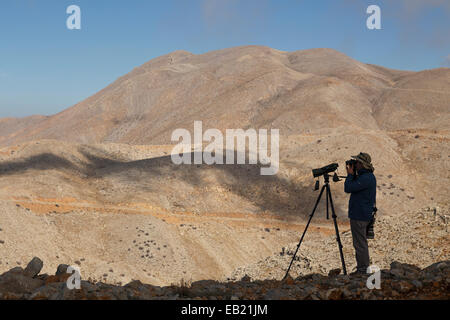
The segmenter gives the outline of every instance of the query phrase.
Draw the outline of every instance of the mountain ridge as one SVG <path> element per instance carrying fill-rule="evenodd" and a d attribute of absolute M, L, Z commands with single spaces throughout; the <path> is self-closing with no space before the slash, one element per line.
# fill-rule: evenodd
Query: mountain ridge
<path fill-rule="evenodd" d="M 81 143 L 115 142 L 137 144 L 153 144 L 170 143 L 170 132 L 179 127 L 191 127 L 194 120 L 203 120 L 208 125 L 219 129 L 241 127 L 259 127 L 258 119 L 262 117 L 264 126 L 276 123 L 283 132 L 284 123 L 283 114 L 288 118 L 295 118 L 300 125 L 308 126 L 308 115 L 329 113 L 341 119 L 330 123 L 335 126 L 343 125 L 351 110 L 363 112 L 349 122 L 365 128 L 358 118 L 363 118 L 373 122 L 371 110 L 375 110 L 375 122 L 368 127 L 376 128 L 380 123 L 389 122 L 388 129 L 395 129 L 389 118 L 399 113 L 393 110 L 392 99 L 409 99 L 400 93 L 385 93 L 400 84 L 402 89 L 421 90 L 417 86 L 437 88 L 442 81 L 447 80 L 441 87 L 446 88 L 450 77 L 450 69 L 442 68 L 420 72 L 398 71 L 361 63 L 335 50 L 325 48 L 285 52 L 262 46 L 243 46 L 213 51 L 199 55 L 183 51 L 177 51 L 151 60 L 132 70 L 92 96 L 57 114 L 38 121 L 28 121 L 29 132 L 9 130 L 0 136 L 0 147 L 38 139 L 58 139 Z M 448 94 L 438 92 L 440 104 L 444 104 Z M 319 121 L 313 123 L 309 130 L 326 125 Z M 431 117 L 424 128 L 430 128 L 437 117 Z M 439 77 L 437 84 L 426 80 L 430 77 Z M 278 98 L 283 99 L 283 106 L 276 104 Z M 2 119 L 3 123 L 18 121 Z M 342 110 L 334 109 L 337 103 Z M 410 120 L 418 118 L 412 115 Z M 251 121 L 243 121 L 250 117 Z"/>

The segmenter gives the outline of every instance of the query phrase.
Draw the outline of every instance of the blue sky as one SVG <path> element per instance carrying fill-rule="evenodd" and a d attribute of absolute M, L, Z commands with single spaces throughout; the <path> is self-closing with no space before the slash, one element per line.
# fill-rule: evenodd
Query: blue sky
<path fill-rule="evenodd" d="M 180 49 L 199 54 L 212 50 L 243 45 L 264 45 L 287 51 L 324 47 L 337 49 L 358 60 L 397 69 L 418 70 L 450 66 L 450 0 L 397 0 L 393 1 L 337 0 L 116 0 L 0 0 L 0 117 L 18 117 L 36 114 L 50 115 L 59 112 L 88 97 L 136 67 L 155 57 Z M 382 13 L 382 30 L 367 30 L 366 25 L 366 9 L 371 4 L 380 5 Z M 80 6 L 82 15 L 82 30 L 68 30 L 66 26 L 66 8 L 73 4 Z"/>

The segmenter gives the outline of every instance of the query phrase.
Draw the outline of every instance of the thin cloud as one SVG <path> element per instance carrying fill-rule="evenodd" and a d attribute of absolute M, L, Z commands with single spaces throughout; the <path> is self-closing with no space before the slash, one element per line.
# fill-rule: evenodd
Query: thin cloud
<path fill-rule="evenodd" d="M 204 19 L 208 26 L 212 26 L 233 20 L 237 18 L 237 1 L 235 0 L 224 1 L 218 0 L 203 0 L 203 15 Z"/>
<path fill-rule="evenodd" d="M 401 4 L 397 17 L 402 29 L 401 34 L 402 40 L 408 42 L 415 41 L 436 48 L 444 48 L 450 45 L 449 20 L 450 22 L 450 1 L 446 0 L 403 0 L 399 3 Z M 443 18 L 428 21 L 429 27 L 425 29 L 420 22 L 421 18 L 431 10 L 435 10 L 438 9 Z"/>

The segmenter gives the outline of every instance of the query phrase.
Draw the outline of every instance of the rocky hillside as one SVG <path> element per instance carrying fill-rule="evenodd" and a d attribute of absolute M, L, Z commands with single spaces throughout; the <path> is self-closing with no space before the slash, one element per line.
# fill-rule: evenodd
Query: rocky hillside
<path fill-rule="evenodd" d="M 237 300 L 241 299 L 252 300 L 314 299 L 312 300 L 326 299 L 330 300 L 359 299 L 450 299 L 450 261 L 439 262 L 422 269 L 412 265 L 393 262 L 389 269 L 381 270 L 381 289 L 369 290 L 366 285 L 368 275 L 348 276 L 340 275 L 336 272 L 327 276 L 316 274 L 312 274 L 294 279 L 289 277 L 283 281 L 270 280 L 262 281 L 252 281 L 248 276 L 236 282 L 199 281 L 191 284 L 183 283 L 166 287 L 160 287 L 144 284 L 139 281 L 133 281 L 123 287 L 85 281 L 81 281 L 81 288 L 70 290 L 67 286 L 67 281 L 70 275 L 66 273 L 68 265 L 60 265 L 55 275 L 39 274 L 44 262 L 35 257 L 24 269 L 17 267 L 5 273 L 0 276 L 0 299 L 61 300 L 80 300 L 84 299 L 97 300 L 174 300 L 179 299 L 208 300 Z"/>
<path fill-rule="evenodd" d="M 283 247 L 290 253 L 298 240 L 318 193 L 314 192 L 310 169 L 328 162 L 332 146 L 353 136 L 300 137 L 292 143 L 297 147 L 284 162 L 279 176 L 261 177 L 257 166 L 175 166 L 168 157 L 170 146 L 135 146 L 116 144 L 82 145 L 52 141 L 41 141 L 0 149 L 0 272 L 4 272 L 15 266 L 24 266 L 35 254 L 45 260 L 48 272 L 62 263 L 80 264 L 85 276 L 112 284 L 126 283 L 133 279 L 157 285 L 167 285 L 186 278 L 196 281 L 204 279 L 224 280 L 239 268 L 238 279 L 247 273 L 257 278 L 270 278 L 285 269 L 290 256 L 279 257 Z M 429 227 L 426 219 L 420 220 L 420 207 L 426 205 L 441 206 L 437 214 L 446 214 L 447 185 L 442 173 L 448 163 L 442 156 L 450 146 L 433 133 L 414 132 L 400 137 L 404 153 L 393 158 L 385 157 L 376 160 L 380 222 L 377 228 L 377 239 L 373 242 L 374 262 L 386 268 L 394 260 L 423 266 L 442 260 L 449 259 L 443 229 Z M 313 227 L 301 252 L 309 253 L 303 259 L 311 265 L 301 273 L 325 272 L 340 266 L 331 221 L 324 221 L 324 203 L 314 219 Z M 349 268 L 354 261 L 346 213 L 348 199 L 341 182 L 332 186 Z M 356 154 L 359 150 L 344 146 L 332 153 L 341 164 L 349 154 Z M 397 145 L 376 145 L 381 155 Z M 405 165 L 404 158 L 415 159 L 416 167 Z M 398 237 L 404 244 L 398 248 L 394 246 Z M 413 148 L 414 143 L 425 152 L 420 152 Z M 381 229 L 382 223 L 393 220 Z M 430 188 L 441 193 L 430 193 Z"/>
<path fill-rule="evenodd" d="M 58 114 L 48 117 L 35 116 L 23 119 L 0 119 L 0 147 L 7 147 L 0 154 L 9 152 L 11 148 L 22 149 L 33 141 L 51 139 L 66 143 L 94 145 L 119 142 L 125 150 L 126 145 L 171 145 L 171 134 L 175 129 L 184 128 L 193 131 L 194 120 L 202 120 L 204 129 L 215 128 L 222 130 L 236 128 L 280 128 L 280 166 L 279 179 L 263 181 L 283 197 L 281 201 L 257 200 L 255 207 L 245 205 L 245 210 L 280 212 L 293 211 L 310 205 L 314 198 L 308 196 L 300 201 L 293 194 L 300 191 L 285 185 L 295 185 L 302 191 L 311 187 L 311 169 L 335 162 L 343 163 L 350 155 L 369 150 L 372 155 L 378 172 L 392 177 L 379 182 L 385 185 L 394 184 L 398 190 L 380 190 L 379 204 L 391 212 L 403 212 L 419 205 L 435 205 L 434 201 L 443 201 L 447 193 L 443 186 L 450 184 L 450 178 L 441 171 L 450 169 L 449 130 L 450 69 L 444 68 L 419 72 L 399 71 L 362 63 L 332 49 L 316 49 L 286 52 L 260 46 L 246 46 L 220 50 L 198 55 L 180 51 L 156 58 L 133 70 L 93 96 Z M 135 160 L 121 158 L 121 163 L 111 161 L 111 157 L 100 157 L 94 153 L 95 158 L 89 159 L 107 167 L 116 163 L 119 168 L 122 182 L 126 180 L 123 163 Z M 181 202 L 175 200 L 164 185 L 161 189 L 161 198 L 151 200 L 174 208 Z M 234 180 L 237 175 L 252 179 L 246 168 L 242 170 L 227 170 L 222 176 L 214 174 L 220 181 Z M 210 174 L 202 166 L 194 178 L 188 171 L 186 180 L 197 181 L 199 194 L 204 194 L 207 184 L 198 177 Z M 167 153 L 153 163 L 173 172 Z M 259 190 L 247 190 L 236 194 L 241 199 L 258 197 Z M 224 205 L 214 200 L 199 202 L 208 204 L 206 209 L 213 212 Z M 188 210 L 200 207 L 190 203 L 191 196 L 180 203 Z M 206 192 L 233 188 L 222 183 Z M 14 166 L 11 160 L 22 160 L 17 156 L 3 160 Z M 42 153 L 58 148 L 50 144 L 46 151 L 39 147 Z M 231 198 L 236 192 L 226 192 Z M 177 178 L 175 183 L 184 183 Z"/>
<path fill-rule="evenodd" d="M 398 261 L 402 263 L 413 264 L 422 268 L 437 261 L 450 259 L 450 211 L 448 206 L 444 207 L 425 208 L 419 211 L 413 211 L 394 216 L 383 216 L 378 218 L 375 227 L 375 240 L 369 240 L 369 250 L 371 257 L 371 264 L 383 268 L 388 268 L 392 261 Z M 337 243 L 334 235 L 323 241 L 309 240 L 307 234 L 290 272 L 295 277 L 311 273 L 317 273 L 326 274 L 335 268 L 341 268 L 341 263 Z M 283 248 L 279 252 L 260 261 L 240 268 L 235 271 L 231 279 L 235 280 L 247 275 L 254 279 L 279 279 L 283 277 L 284 271 L 289 264 L 292 258 L 298 243 L 293 243 Z M 341 238 L 348 271 L 356 270 L 356 265 L 352 240 L 351 231 L 341 232 Z"/>

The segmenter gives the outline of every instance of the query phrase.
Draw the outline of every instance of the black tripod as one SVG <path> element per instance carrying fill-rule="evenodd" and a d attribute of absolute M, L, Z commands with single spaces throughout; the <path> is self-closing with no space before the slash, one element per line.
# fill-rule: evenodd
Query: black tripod
<path fill-rule="evenodd" d="M 339 234 L 338 226 L 336 218 L 337 218 L 334 207 L 331 193 L 331 189 L 329 185 L 329 180 L 330 176 L 327 172 L 324 175 L 324 180 L 325 184 L 323 185 L 307 224 L 299 243 L 288 268 L 286 274 L 283 279 L 287 278 L 298 251 L 306 233 L 320 201 L 323 194 L 324 190 L 326 190 L 326 207 L 327 221 L 329 218 L 329 205 L 330 203 L 332 214 L 332 218 L 333 218 L 336 235 L 336 239 L 338 244 L 343 270 L 344 275 L 347 275 L 347 271 L 346 269 L 344 257 L 342 249 L 343 248 Z M 336 175 L 337 181 L 339 181 L 339 179 Z M 318 184 L 317 187 L 318 190 Z"/>

